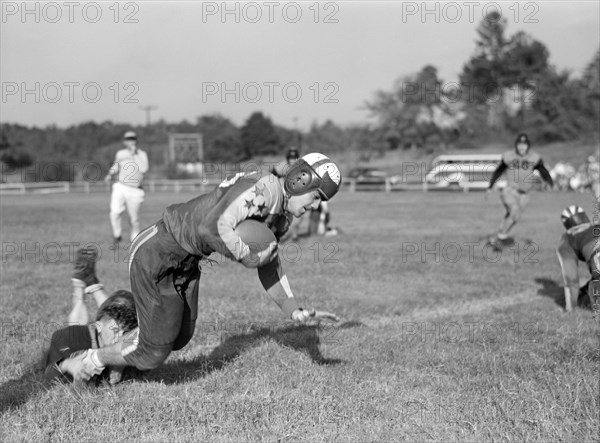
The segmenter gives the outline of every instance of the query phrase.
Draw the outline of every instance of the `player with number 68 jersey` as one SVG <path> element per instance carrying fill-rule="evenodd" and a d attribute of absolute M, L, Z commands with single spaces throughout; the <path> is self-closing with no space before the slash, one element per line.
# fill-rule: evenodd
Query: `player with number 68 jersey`
<path fill-rule="evenodd" d="M 501 162 L 493 173 L 488 188 L 488 193 L 500 177 L 505 173 L 507 184 L 501 191 L 501 200 L 506 210 L 505 216 L 495 237 L 490 242 L 502 241 L 508 238 L 508 234 L 520 218 L 529 200 L 528 194 L 537 180 L 533 172 L 538 171 L 542 178 L 552 187 L 553 181 L 539 154 L 530 149 L 530 141 L 526 134 L 519 134 L 515 142 L 515 149 L 503 153 Z"/>

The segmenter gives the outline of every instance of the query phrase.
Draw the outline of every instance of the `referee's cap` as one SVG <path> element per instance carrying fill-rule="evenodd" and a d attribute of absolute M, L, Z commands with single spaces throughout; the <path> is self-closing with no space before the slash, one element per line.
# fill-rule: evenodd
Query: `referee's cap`
<path fill-rule="evenodd" d="M 124 140 L 137 140 L 137 134 L 133 131 L 126 131 L 124 135 Z"/>

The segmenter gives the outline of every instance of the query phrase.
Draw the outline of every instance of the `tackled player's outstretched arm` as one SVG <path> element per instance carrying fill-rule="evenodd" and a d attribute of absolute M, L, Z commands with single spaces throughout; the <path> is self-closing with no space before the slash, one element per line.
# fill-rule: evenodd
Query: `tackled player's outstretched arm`
<path fill-rule="evenodd" d="M 567 311 L 571 311 L 574 303 L 576 304 L 579 291 L 578 258 L 566 239 L 566 234 L 563 234 L 557 249 L 557 255 L 560 263 L 564 286 L 565 307 Z"/>

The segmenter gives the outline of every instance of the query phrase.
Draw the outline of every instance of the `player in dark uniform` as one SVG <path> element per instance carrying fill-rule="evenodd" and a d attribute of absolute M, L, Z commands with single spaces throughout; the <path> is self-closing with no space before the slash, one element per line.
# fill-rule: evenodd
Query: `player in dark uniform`
<path fill-rule="evenodd" d="M 566 231 L 561 237 L 557 251 L 558 256 L 561 267 L 564 284 L 565 306 L 567 312 L 571 312 L 573 304 L 577 301 L 581 304 L 585 304 L 588 297 L 591 305 L 595 312 L 599 312 L 600 304 L 600 224 L 592 224 L 584 210 L 577 206 L 570 206 L 562 212 L 561 219 Z M 592 278 L 580 289 L 579 284 L 578 261 L 585 262 L 588 266 Z"/>
<path fill-rule="evenodd" d="M 59 379 L 63 381 L 72 381 L 69 371 L 69 365 L 74 361 L 69 358 L 78 354 L 76 353 L 114 344 L 121 336 L 137 327 L 136 313 L 133 296 L 130 291 L 120 290 L 110 295 L 98 309 L 95 322 L 85 325 L 71 325 L 56 331 L 52 335 L 49 348 L 46 353 L 44 377 L 48 380 Z M 104 369 L 102 376 L 108 376 L 111 385 L 120 381 L 123 368 Z"/>
<path fill-rule="evenodd" d="M 536 182 L 534 171 L 538 171 L 542 178 L 552 187 L 553 181 L 540 156 L 530 149 L 530 142 L 526 134 L 519 134 L 515 142 L 515 150 L 505 152 L 502 156 L 502 161 L 494 171 L 489 183 L 488 192 L 492 189 L 497 180 L 506 172 L 507 186 L 501 190 L 501 200 L 506 210 L 505 216 L 496 235 L 489 241 L 493 244 L 501 244 L 508 239 L 508 233 L 518 221 L 529 200 L 528 193 Z"/>
<path fill-rule="evenodd" d="M 99 252 L 94 248 L 81 248 L 76 251 L 74 271 L 72 276 L 73 294 L 73 307 L 68 319 L 71 325 L 54 332 L 51 338 L 49 347 L 46 352 L 44 361 L 45 371 L 44 375 L 47 380 L 60 379 L 64 381 L 71 381 L 67 368 L 71 362 L 70 358 L 80 352 L 113 344 L 125 333 L 129 332 L 137 327 L 136 313 L 133 296 L 129 291 L 119 290 L 109 296 L 96 276 L 95 265 Z M 84 293 L 93 295 L 99 306 L 96 315 L 96 322 L 88 324 L 89 316 L 84 300 Z M 111 368 L 106 371 L 111 383 L 120 381 L 123 368 Z"/>
<path fill-rule="evenodd" d="M 275 241 L 259 252 L 252 252 L 236 232 L 236 225 L 247 219 L 254 219 L 265 223 L 279 240 L 287 230 L 292 216 L 299 217 L 322 200 L 328 200 L 337 193 L 341 182 L 339 167 L 327 157 L 316 152 L 304 156 L 291 166 L 283 179 L 270 174 L 261 177 L 257 172 L 247 174 L 241 173 L 217 186 L 213 191 L 186 202 L 167 207 L 161 220 L 142 231 L 132 243 L 130 251 L 130 279 L 140 326 L 114 345 L 96 350 L 88 350 L 84 357 L 78 357 L 69 370 L 76 380 L 85 380 L 102 371 L 105 366 L 134 366 L 140 369 L 152 369 L 161 364 L 173 350 L 179 350 L 188 343 L 194 332 L 197 313 L 200 260 L 216 252 L 257 270 L 259 279 L 268 294 L 290 319 L 304 323 L 314 318 L 328 318 L 337 321 L 335 314 L 302 308 L 294 297 L 287 278 L 282 269 Z"/>

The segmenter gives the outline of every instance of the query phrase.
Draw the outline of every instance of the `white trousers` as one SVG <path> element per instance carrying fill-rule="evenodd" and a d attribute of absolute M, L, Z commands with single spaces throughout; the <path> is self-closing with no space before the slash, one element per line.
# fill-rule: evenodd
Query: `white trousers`
<path fill-rule="evenodd" d="M 139 214 L 140 208 L 144 200 L 145 194 L 144 190 L 140 188 L 136 188 L 117 182 L 112 185 L 112 189 L 110 205 L 110 219 L 114 238 L 121 238 L 122 230 L 121 223 L 123 213 L 127 210 L 130 219 L 131 227 L 131 232 L 130 239 L 133 240 L 140 231 Z"/>

